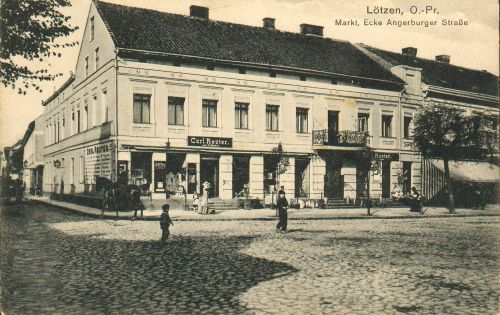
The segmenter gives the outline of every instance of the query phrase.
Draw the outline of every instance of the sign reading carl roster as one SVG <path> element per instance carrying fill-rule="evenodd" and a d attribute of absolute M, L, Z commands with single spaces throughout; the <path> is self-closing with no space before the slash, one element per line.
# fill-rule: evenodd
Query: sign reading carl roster
<path fill-rule="evenodd" d="M 85 175 L 87 183 L 94 182 L 96 176 L 102 177 L 111 178 L 112 149 L 112 143 L 106 143 L 93 146 L 86 148 L 85 155 Z"/>
<path fill-rule="evenodd" d="M 214 147 L 229 148 L 233 147 L 232 146 L 232 138 L 209 137 L 193 136 L 188 136 L 188 146 Z"/>

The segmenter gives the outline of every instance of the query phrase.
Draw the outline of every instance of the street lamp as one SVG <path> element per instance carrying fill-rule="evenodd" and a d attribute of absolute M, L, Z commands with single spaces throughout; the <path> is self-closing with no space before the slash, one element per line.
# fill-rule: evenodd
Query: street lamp
<path fill-rule="evenodd" d="M 167 172 L 166 173 L 167 167 L 168 152 L 170 149 L 170 142 L 168 137 L 167 140 L 165 147 L 165 160 L 164 177 L 164 182 L 165 198 L 168 199 L 168 195 L 166 178 Z"/>

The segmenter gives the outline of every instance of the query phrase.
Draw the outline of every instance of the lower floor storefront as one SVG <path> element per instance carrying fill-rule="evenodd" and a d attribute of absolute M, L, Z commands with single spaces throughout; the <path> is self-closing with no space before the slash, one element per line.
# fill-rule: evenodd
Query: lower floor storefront
<path fill-rule="evenodd" d="M 100 180 L 121 181 L 141 187 L 142 191 L 155 199 L 178 197 L 189 198 L 202 193 L 204 184 L 209 186 L 208 192 L 210 197 L 227 200 L 235 198 L 246 198 L 263 200 L 266 204 L 275 201 L 277 191 L 283 187 L 288 198 L 313 199 L 343 199 L 351 202 L 367 195 L 368 172 L 362 167 L 356 151 L 328 151 L 304 153 L 286 153 L 282 156 L 277 156 L 270 151 L 264 152 L 242 152 L 235 150 L 227 150 L 200 148 L 175 148 L 147 147 L 135 145 L 121 145 L 118 149 L 112 141 L 93 144 L 47 156 L 45 161 L 44 191 L 62 194 L 77 194 L 94 193 L 100 190 L 99 184 Z M 410 153 L 398 153 L 376 152 L 380 166 L 369 174 L 371 198 L 390 198 L 392 191 L 396 188 L 407 194 L 414 185 L 419 191 L 421 187 L 421 162 L 418 156 Z M 284 159 L 286 163 L 279 162 Z"/>

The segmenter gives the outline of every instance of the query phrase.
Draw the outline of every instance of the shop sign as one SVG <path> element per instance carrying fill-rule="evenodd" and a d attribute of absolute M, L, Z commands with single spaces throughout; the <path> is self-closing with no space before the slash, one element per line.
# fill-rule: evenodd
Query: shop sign
<path fill-rule="evenodd" d="M 210 137 L 209 137 L 188 136 L 188 146 L 214 147 L 228 148 L 232 148 L 232 138 Z"/>
<path fill-rule="evenodd" d="M 91 183 L 97 177 L 105 177 L 111 179 L 112 164 L 113 154 L 113 148 L 111 143 L 107 143 L 105 144 L 101 144 L 85 148 L 85 172 L 86 182 Z"/>
<path fill-rule="evenodd" d="M 387 153 L 375 152 L 374 155 L 374 159 L 381 160 L 391 161 L 395 161 L 399 160 L 399 155 L 396 153 Z"/>

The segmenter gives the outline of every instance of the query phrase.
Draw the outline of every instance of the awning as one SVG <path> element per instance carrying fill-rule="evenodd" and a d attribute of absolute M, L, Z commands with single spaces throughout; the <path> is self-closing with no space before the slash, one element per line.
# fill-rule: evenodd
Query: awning
<path fill-rule="evenodd" d="M 493 164 L 486 162 L 455 161 L 449 161 L 450 176 L 453 180 L 458 181 L 481 182 L 497 182 L 500 180 L 499 167 Z M 440 170 L 444 172 L 444 164 L 442 160 L 433 160 L 435 159 L 429 161 Z"/>

